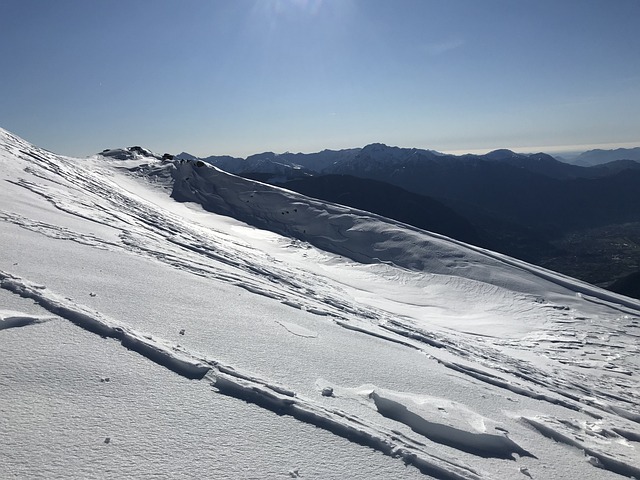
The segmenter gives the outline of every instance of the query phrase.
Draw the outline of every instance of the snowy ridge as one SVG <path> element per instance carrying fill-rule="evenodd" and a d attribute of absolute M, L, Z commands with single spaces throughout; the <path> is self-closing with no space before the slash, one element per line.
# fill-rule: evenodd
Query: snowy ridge
<path fill-rule="evenodd" d="M 435 478 L 550 478 L 583 478 L 590 480 L 637 476 L 640 432 L 640 344 L 640 309 L 635 301 L 519 261 L 426 232 L 369 213 L 322 202 L 235 176 L 196 162 L 162 160 L 156 156 L 118 160 L 100 157 L 80 160 L 57 156 L 0 130 L 0 224 L 0 293 L 8 303 L 0 306 L 0 343 L 49 332 L 55 345 L 60 340 L 46 322 L 57 316 L 122 346 L 186 378 L 211 382 L 218 393 L 210 398 L 260 406 L 269 419 L 272 412 L 329 431 L 338 451 L 345 438 L 395 457 Z M 22 312 L 10 292 L 35 301 L 38 313 Z M 139 267 L 150 276 L 136 277 Z M 349 459 L 330 459 L 347 466 Z M 190 389 L 207 383 L 193 381 Z M 0 454 L 9 448 L 0 441 Z"/>
<path fill-rule="evenodd" d="M 470 262 L 458 248 L 449 246 L 449 241 L 435 235 L 425 238 L 425 233 L 407 225 L 396 223 L 370 213 L 324 202 L 316 201 L 286 190 L 234 176 L 211 166 L 188 161 L 176 164 L 173 197 L 179 200 L 199 202 L 206 210 L 240 219 L 258 227 L 307 241 L 322 249 L 346 256 L 360 262 L 391 262 L 396 265 L 416 270 L 428 270 L 434 273 L 449 273 L 459 267 L 467 267 Z M 407 244 L 415 246 L 407 250 Z"/>
<path fill-rule="evenodd" d="M 211 166 L 186 160 L 176 163 L 173 197 L 182 201 L 194 201 L 213 212 L 234 217 L 256 226 L 309 242 L 323 249 L 363 262 L 388 262 L 408 269 L 440 274 L 452 274 L 479 281 L 489 281 L 495 285 L 525 292 L 531 292 L 531 285 L 514 275 L 512 267 L 524 270 L 536 276 L 585 295 L 591 298 L 639 310 L 640 302 L 590 285 L 507 256 L 469 245 L 441 235 L 430 233 L 366 212 L 326 202 L 316 201 L 287 190 L 235 176 Z M 484 271 L 488 268 L 493 270 L 489 279 Z"/>

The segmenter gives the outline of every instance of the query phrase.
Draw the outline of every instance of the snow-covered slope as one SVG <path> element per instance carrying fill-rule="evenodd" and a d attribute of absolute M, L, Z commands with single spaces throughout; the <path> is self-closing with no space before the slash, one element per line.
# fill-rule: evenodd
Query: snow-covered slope
<path fill-rule="evenodd" d="M 0 432 L 0 471 L 9 478 L 432 478 L 450 479 L 573 478 L 596 479 L 640 477 L 640 410 L 639 363 L 640 309 L 638 302 L 512 259 L 366 213 L 237 177 L 196 161 L 164 161 L 146 151 L 81 159 L 58 157 L 0 129 Z"/>

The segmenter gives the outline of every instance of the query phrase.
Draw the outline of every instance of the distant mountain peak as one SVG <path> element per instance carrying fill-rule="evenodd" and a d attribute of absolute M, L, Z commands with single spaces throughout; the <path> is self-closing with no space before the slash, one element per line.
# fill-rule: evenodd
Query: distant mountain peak
<path fill-rule="evenodd" d="M 390 147 L 387 145 L 383 143 L 370 143 L 372 144 L 368 144 L 362 148 L 361 152 L 363 153 L 382 151 L 395 148 L 396 149 L 400 148 L 398 147 Z"/>
<path fill-rule="evenodd" d="M 593 166 L 620 160 L 627 160 L 640 161 L 640 147 L 635 147 L 633 148 L 619 148 L 611 150 L 595 149 L 587 151 L 577 156 L 572 163 L 582 166 Z"/>
<path fill-rule="evenodd" d="M 518 156 L 520 155 L 508 149 L 496 149 L 482 156 L 490 160 L 501 160 L 520 157 Z"/>
<path fill-rule="evenodd" d="M 196 160 L 199 158 L 197 157 L 184 151 L 177 155 L 176 154 L 176 158 L 180 159 L 189 160 Z"/>

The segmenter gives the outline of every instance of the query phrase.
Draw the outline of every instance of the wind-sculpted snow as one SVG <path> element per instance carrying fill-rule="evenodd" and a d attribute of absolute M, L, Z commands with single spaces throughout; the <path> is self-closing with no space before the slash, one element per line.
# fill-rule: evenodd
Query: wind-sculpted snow
<path fill-rule="evenodd" d="M 618 434 L 613 430 L 608 430 L 596 424 L 574 422 L 545 417 L 531 418 L 523 417 L 523 421 L 527 423 L 543 435 L 560 443 L 568 445 L 584 452 L 586 460 L 594 466 L 611 471 L 620 475 L 635 479 L 640 478 L 640 462 L 637 456 L 625 456 L 621 460 L 619 453 L 617 458 L 612 456 L 606 451 L 614 444 L 620 441 L 623 436 Z M 595 438 L 597 442 L 591 442 L 594 446 L 589 446 L 584 440 L 589 437 Z"/>
<path fill-rule="evenodd" d="M 117 185 L 102 171 L 97 174 L 61 157 L 33 148 L 21 140 L 12 145 L 14 154 L 29 161 L 28 172 L 38 177 L 42 182 L 34 182 L 23 179 L 9 181 L 44 198 L 63 212 L 107 226 L 120 232 L 118 241 L 72 230 L 0 210 L 0 219 L 43 234 L 52 238 L 65 239 L 107 250 L 126 250 L 153 258 L 198 275 L 220 279 L 257 293 L 324 315 L 330 314 L 340 316 L 342 312 L 376 316 L 337 298 L 333 299 L 314 290 L 319 281 L 314 276 L 292 277 L 286 269 L 279 268 L 274 262 L 264 261 L 266 255 L 252 251 L 249 245 L 242 245 L 225 233 L 206 231 L 131 194 Z M 173 164 L 164 162 L 163 166 L 156 165 L 152 168 L 158 176 Z M 288 287 L 286 293 L 273 288 L 275 283 Z"/>
<path fill-rule="evenodd" d="M 378 262 L 389 262 L 402 267 L 439 273 L 451 273 L 459 269 L 473 269 L 474 255 L 451 245 L 441 237 L 429 235 L 405 225 L 391 222 L 375 215 L 341 206 L 313 200 L 286 190 L 234 176 L 201 162 L 183 161 L 176 163 L 175 182 L 172 196 L 181 201 L 194 201 L 213 212 L 234 217 L 255 226 L 307 241 L 321 248 L 365 263 Z"/>
<path fill-rule="evenodd" d="M 506 256 L 468 245 L 440 235 L 430 233 L 366 212 L 326 202 L 317 201 L 289 191 L 232 175 L 202 162 L 184 160 L 176 162 L 175 179 L 172 196 L 178 200 L 196 202 L 213 212 L 234 217 L 255 226 L 307 241 L 320 248 L 363 262 L 388 262 L 401 267 L 438 274 L 457 275 L 522 292 L 531 293 L 539 288 L 534 279 L 528 279 L 522 270 L 555 284 L 601 300 L 639 309 L 640 302 L 609 292 Z"/>
<path fill-rule="evenodd" d="M 60 316 L 87 330 L 105 337 L 119 339 L 123 346 L 187 378 L 196 379 L 208 378 L 219 392 L 260 406 L 281 415 L 289 415 L 301 421 L 311 424 L 357 443 L 380 451 L 389 456 L 402 459 L 405 463 L 413 465 L 424 473 L 443 480 L 481 480 L 482 476 L 452 460 L 448 460 L 432 455 L 415 445 L 397 439 L 391 432 L 387 432 L 355 416 L 336 410 L 328 409 L 310 400 L 298 397 L 293 391 L 245 373 L 211 359 L 200 358 L 176 346 L 172 347 L 160 340 L 137 332 L 112 319 L 53 293 L 43 286 L 36 285 L 0 270 L 0 287 L 24 297 L 32 299 L 50 312 Z M 25 316 L 12 316 L 8 319 L 29 318 Z M 38 319 L 31 318 L 32 323 Z"/>
<path fill-rule="evenodd" d="M 120 340 L 122 345 L 179 374 L 188 378 L 202 378 L 208 371 L 210 367 L 198 360 L 174 348 L 170 348 L 148 335 L 143 335 L 130 329 L 126 326 L 74 302 L 48 291 L 44 286 L 33 284 L 0 270 L 0 287 L 26 298 L 30 298 L 49 311 L 64 318 L 89 331 L 97 334 L 106 338 L 114 338 Z"/>
<path fill-rule="evenodd" d="M 512 459 L 512 454 L 517 454 L 521 456 L 533 456 L 506 436 L 503 432 L 495 433 L 475 432 L 442 423 L 442 421 L 432 421 L 420 412 L 424 409 L 423 405 L 417 404 L 395 396 L 383 393 L 379 393 L 374 390 L 370 396 L 380 414 L 409 426 L 413 431 L 422 435 L 435 442 L 444 444 L 479 456 Z M 427 411 L 432 414 L 433 408 Z M 480 417 L 480 421 L 483 427 L 483 421 Z"/>
<path fill-rule="evenodd" d="M 601 415 L 587 407 L 614 414 L 622 418 L 634 421 L 639 416 L 626 408 L 638 409 L 638 394 L 635 378 L 629 381 L 624 378 L 627 370 L 632 371 L 639 351 L 633 336 L 627 337 L 618 344 L 609 341 L 606 346 L 617 352 L 615 360 L 605 351 L 607 362 L 604 366 L 595 359 L 589 367 L 581 364 L 578 357 L 595 356 L 591 342 L 578 341 L 576 346 L 573 342 L 581 330 L 574 330 L 571 344 L 567 346 L 560 335 L 550 336 L 552 347 L 544 350 L 545 355 L 562 360 L 558 367 L 580 365 L 584 369 L 596 369 L 603 368 L 603 372 L 616 372 L 616 375 L 601 374 L 595 379 L 590 379 L 586 374 L 572 370 L 570 374 L 550 376 L 546 370 L 532 363 L 507 355 L 495 348 L 479 344 L 482 340 L 478 338 L 473 346 L 460 342 L 451 343 L 449 339 L 405 324 L 397 320 L 381 326 L 385 329 L 427 345 L 456 354 L 461 360 L 453 361 L 435 352 L 431 355 L 445 367 L 490 385 L 527 397 L 561 406 L 569 410 L 580 411 L 597 418 Z M 592 332 L 597 332 L 596 326 L 618 331 L 615 320 L 626 323 L 627 319 L 623 317 L 600 324 L 594 320 L 587 325 Z M 513 348 L 523 348 L 522 341 L 499 340 L 491 342 L 498 345 L 507 345 Z M 487 368 L 472 367 L 467 361 L 471 359 Z M 613 361 L 620 362 L 625 361 L 626 369 L 614 366 Z M 573 356 L 570 361 L 567 352 L 571 352 Z M 526 348 L 533 347 L 527 342 Z"/>
<path fill-rule="evenodd" d="M 19 312 L 0 310 L 0 330 L 11 328 L 15 328 L 28 326 L 46 322 L 52 319 L 52 317 L 32 315 L 27 315 L 23 313 Z"/>
<path fill-rule="evenodd" d="M 332 433 L 338 449 L 346 440 L 378 450 L 437 478 L 580 478 L 595 480 L 637 475 L 640 414 L 640 310 L 638 302 L 499 254 L 477 248 L 357 210 L 314 200 L 291 192 L 236 177 L 202 163 L 164 160 L 151 154 L 116 149 L 84 160 L 62 157 L 33 146 L 0 129 L 0 344 L 52 331 L 51 344 L 61 348 L 71 341 L 54 333 L 63 318 L 114 343 L 186 378 L 211 382 L 227 403 L 256 406 L 269 418 L 289 417 Z M 0 470 L 4 457 L 8 442 L 0 439 Z M 331 461 L 347 465 L 349 457 Z M 36 303 L 21 310 L 28 298 Z M 256 427 L 256 443 L 263 434 Z"/>
<path fill-rule="evenodd" d="M 407 441 L 390 431 L 386 431 L 355 416 L 342 411 L 328 409 L 307 399 L 280 394 L 273 389 L 247 381 L 236 376 L 229 376 L 222 372 L 212 373 L 212 384 L 219 392 L 260 406 L 281 415 L 289 415 L 299 420 L 329 431 L 341 437 L 382 452 L 386 455 L 397 458 L 417 468 L 423 473 L 442 480 L 482 479 L 482 475 L 469 468 L 450 460 L 431 455 L 417 442 Z"/>

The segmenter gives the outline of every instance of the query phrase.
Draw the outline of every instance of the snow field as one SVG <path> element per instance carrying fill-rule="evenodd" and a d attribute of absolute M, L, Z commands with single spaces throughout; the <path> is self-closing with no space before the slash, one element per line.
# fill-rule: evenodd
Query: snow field
<path fill-rule="evenodd" d="M 639 403 L 638 303 L 526 264 L 342 206 L 327 204 L 226 174 L 211 167 L 134 156 L 131 160 L 69 159 L 44 152 L 2 130 L 0 138 L 0 221 L 0 346 L 5 363 L 0 367 L 2 426 L 11 433 L 0 445 L 0 461 L 15 477 L 74 478 L 141 476 L 189 477 L 205 470 L 210 477 L 389 478 L 427 476 L 437 478 L 614 478 L 638 476 Z M 96 454 L 123 446 L 127 450 L 95 461 Z M 113 392 L 107 403 L 95 403 L 95 392 Z M 213 214 L 194 204 L 174 202 L 169 196 L 199 202 Z M 26 421 L 30 405 L 43 412 Z M 45 467 L 31 461 L 43 454 Z M 97 461 L 101 470 L 87 467 Z"/>

